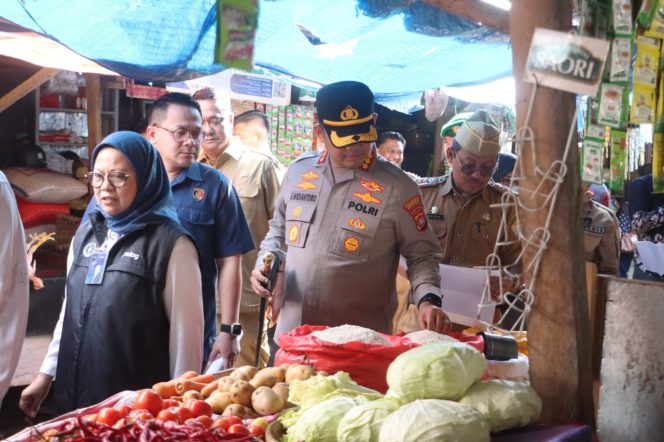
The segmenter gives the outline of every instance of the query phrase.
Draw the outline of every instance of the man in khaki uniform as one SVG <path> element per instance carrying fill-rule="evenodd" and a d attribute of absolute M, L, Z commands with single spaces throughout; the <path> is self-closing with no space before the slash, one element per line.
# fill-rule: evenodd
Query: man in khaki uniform
<path fill-rule="evenodd" d="M 592 195 L 586 192 L 584 203 L 582 207 L 582 216 L 584 231 L 584 239 L 585 261 L 597 264 L 598 273 L 618 276 L 620 249 L 620 230 L 618 221 L 616 215 L 608 208 L 597 202 L 592 200 Z"/>
<path fill-rule="evenodd" d="M 231 137 L 233 126 L 233 116 L 229 98 L 206 88 L 195 92 L 194 97 L 201 107 L 205 136 L 202 147 L 200 160 L 219 170 L 231 180 L 240 198 L 241 205 L 255 243 L 259 244 L 268 232 L 268 222 L 274 214 L 274 205 L 280 188 L 280 165 L 276 160 L 261 152 L 247 149 L 239 138 Z M 260 298 L 253 292 L 250 282 L 251 272 L 256 262 L 257 249 L 243 255 L 241 260 L 242 274 L 242 290 L 239 320 L 243 333 L 241 351 L 236 360 L 235 366 L 253 365 L 255 361 L 259 316 Z M 265 367 L 269 358 L 269 347 L 267 341 L 267 321 L 263 328 L 260 364 Z"/>
<path fill-rule="evenodd" d="M 278 201 L 275 216 L 270 222 L 270 231 L 260 246 L 259 259 L 267 252 L 275 253 L 285 262 L 284 277 L 276 282 L 285 281 L 283 302 L 275 301 L 276 307 L 281 307 L 276 336 L 303 324 L 338 326 L 346 323 L 362 326 L 381 332 L 391 333 L 392 317 L 396 308 L 395 278 L 400 254 L 406 259 L 412 289 L 411 302 L 419 306 L 418 319 L 423 328 L 439 331 L 447 330 L 451 324 L 441 308 L 438 267 L 440 248 L 426 218 L 420 192 L 416 183 L 396 167 L 376 154 L 376 134 L 373 95 L 365 84 L 349 81 L 324 86 L 317 94 L 318 123 L 314 129 L 317 137 L 324 142 L 326 150 L 304 155 L 290 165 Z M 257 294 L 264 296 L 270 295 L 262 286 L 266 279 L 257 267 L 252 274 L 252 285 Z"/>

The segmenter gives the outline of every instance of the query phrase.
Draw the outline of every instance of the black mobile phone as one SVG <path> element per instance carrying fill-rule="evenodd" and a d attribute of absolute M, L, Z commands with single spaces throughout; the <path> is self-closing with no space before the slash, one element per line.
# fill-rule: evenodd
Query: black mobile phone
<path fill-rule="evenodd" d="M 268 291 L 272 291 L 276 282 L 277 277 L 280 264 L 280 259 L 276 254 L 272 254 L 272 261 L 268 272 L 266 276 L 267 278 L 267 282 L 265 286 Z"/>

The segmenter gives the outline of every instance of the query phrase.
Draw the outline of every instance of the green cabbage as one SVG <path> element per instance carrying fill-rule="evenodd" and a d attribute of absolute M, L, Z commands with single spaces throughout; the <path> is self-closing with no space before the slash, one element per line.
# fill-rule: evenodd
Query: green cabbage
<path fill-rule="evenodd" d="M 304 381 L 296 380 L 290 384 L 288 401 L 303 408 L 308 408 L 322 401 L 333 397 L 340 396 L 354 397 L 355 396 L 363 396 L 370 400 L 381 398 L 384 396 L 376 391 L 359 385 L 353 381 L 348 373 L 344 372 L 337 372 L 336 374 L 329 376 L 316 375 Z"/>
<path fill-rule="evenodd" d="M 337 432 L 337 437 L 339 441 L 348 442 L 378 442 L 378 438 L 381 426 L 385 418 L 404 404 L 400 400 L 393 398 L 384 398 L 369 402 L 365 404 L 356 406 L 350 409 L 341 420 Z"/>
<path fill-rule="evenodd" d="M 417 400 L 401 407 L 385 419 L 379 433 L 379 442 L 488 442 L 490 438 L 489 426 L 481 413 L 474 408 L 451 401 L 432 399 Z"/>
<path fill-rule="evenodd" d="M 469 345 L 460 343 L 434 343 L 414 348 L 398 356 L 390 365 L 387 372 L 387 380 L 390 396 L 396 395 L 402 397 L 407 403 L 416 399 L 438 399 L 457 400 L 462 397 L 469 387 L 480 378 L 486 369 L 486 362 L 482 354 Z"/>
<path fill-rule="evenodd" d="M 489 423 L 492 432 L 513 428 L 522 427 L 536 422 L 539 417 L 542 406 L 541 399 L 528 383 L 521 382 L 493 380 L 474 384 L 458 402 L 474 407 L 483 414 Z"/>
<path fill-rule="evenodd" d="M 336 442 L 339 423 L 345 414 L 353 407 L 366 403 L 367 399 L 360 397 L 352 398 L 340 396 L 319 403 L 304 411 L 295 424 L 288 430 L 287 437 L 288 442 L 304 441 L 313 442 Z"/>

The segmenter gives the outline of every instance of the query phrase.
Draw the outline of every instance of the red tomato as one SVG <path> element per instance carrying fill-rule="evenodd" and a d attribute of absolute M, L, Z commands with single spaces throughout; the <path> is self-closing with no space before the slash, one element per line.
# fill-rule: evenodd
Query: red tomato
<path fill-rule="evenodd" d="M 229 427 L 233 425 L 240 424 L 242 424 L 242 419 L 236 416 L 222 416 L 221 419 L 225 419 L 228 420 L 229 424 Z"/>
<path fill-rule="evenodd" d="M 172 407 L 176 407 L 181 406 L 181 403 L 174 399 L 165 399 L 163 400 L 162 401 L 162 409 L 166 409 Z"/>
<path fill-rule="evenodd" d="M 147 410 L 154 416 L 158 414 L 162 410 L 163 406 L 163 402 L 161 396 L 153 390 L 147 389 L 139 392 L 137 397 L 133 406 L 134 410 L 139 409 L 143 409 Z"/>
<path fill-rule="evenodd" d="M 181 424 L 184 424 L 187 420 L 192 418 L 194 417 L 193 412 L 189 409 L 185 407 L 172 407 L 168 409 L 177 415 L 177 422 Z"/>
<path fill-rule="evenodd" d="M 131 407 L 127 405 L 124 405 L 118 408 L 117 409 L 123 417 L 127 417 L 132 410 L 132 408 Z"/>
<path fill-rule="evenodd" d="M 205 415 L 211 417 L 212 415 L 212 409 L 210 405 L 206 402 L 202 400 L 198 400 L 194 399 L 187 402 L 186 407 L 190 409 L 195 417 Z"/>
<path fill-rule="evenodd" d="M 248 429 L 242 424 L 234 424 L 229 427 L 228 434 L 245 435 L 249 435 L 250 433 Z"/>
<path fill-rule="evenodd" d="M 129 420 L 149 420 L 154 418 L 154 417 L 149 411 L 142 409 L 135 409 L 130 412 L 128 416 Z"/>
<path fill-rule="evenodd" d="M 164 409 L 166 410 L 161 410 L 156 417 L 159 420 L 164 421 L 162 422 L 168 421 L 172 421 L 177 422 L 178 417 L 176 413 L 175 413 L 169 409 Z"/>
<path fill-rule="evenodd" d="M 213 424 L 213 421 L 211 417 L 206 415 L 201 415 L 196 418 L 205 428 L 211 428 Z"/>
<path fill-rule="evenodd" d="M 119 411 L 114 408 L 107 407 L 100 410 L 97 415 L 97 422 L 110 426 L 112 426 L 119 420 L 124 417 Z"/>
<path fill-rule="evenodd" d="M 248 428 L 250 434 L 256 436 L 264 436 L 265 432 L 264 428 L 258 425 L 250 425 Z"/>
<path fill-rule="evenodd" d="M 218 418 L 220 419 L 215 420 L 212 425 L 212 428 L 216 428 L 223 431 L 224 433 L 228 431 L 230 424 L 228 420 L 223 418 Z"/>

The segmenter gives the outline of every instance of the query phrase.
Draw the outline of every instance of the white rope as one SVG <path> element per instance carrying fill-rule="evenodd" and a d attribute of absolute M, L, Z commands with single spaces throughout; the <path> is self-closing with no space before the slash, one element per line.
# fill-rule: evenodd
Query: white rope
<path fill-rule="evenodd" d="M 481 301 L 478 307 L 478 320 L 483 328 L 491 330 L 502 327 L 502 321 L 511 313 L 518 314 L 518 318 L 510 328 L 511 332 L 524 330 L 526 320 L 530 313 L 536 296 L 534 285 L 539 273 L 541 261 L 551 236 L 550 227 L 560 188 L 567 174 L 566 162 L 571 148 L 576 123 L 577 103 L 570 127 L 562 159 L 553 161 L 546 169 L 537 163 L 536 138 L 532 129 L 529 125 L 538 86 L 537 81 L 532 89 L 524 126 L 517 131 L 516 142 L 518 156 L 514 170 L 519 172 L 512 176 L 509 189 L 502 195 L 501 202 L 490 206 L 501 210 L 499 233 L 493 251 L 486 259 L 485 266 L 487 277 Z M 532 213 L 547 211 L 546 219 L 543 226 L 536 226 L 530 234 L 524 231 L 521 219 L 521 213 Z M 500 249 L 511 245 L 518 241 L 523 245 L 515 263 L 503 267 L 499 253 Z M 506 309 L 500 321 L 494 324 L 489 324 L 479 319 L 482 310 L 496 305 L 505 305 Z M 529 272 L 532 276 L 528 286 L 524 286 L 516 293 L 505 290 L 503 278 L 521 282 L 524 272 Z M 495 301 L 491 298 L 490 277 L 499 271 L 499 297 Z M 530 150 L 532 160 L 531 171 L 526 170 L 521 155 L 525 149 Z M 518 194 L 513 190 L 516 181 L 520 183 L 528 182 L 536 184 L 532 189 L 521 188 Z M 509 240 L 511 225 L 519 226 L 514 232 L 516 239 Z M 510 224 L 509 216 L 512 210 L 517 218 Z M 528 253 L 532 258 L 526 263 L 523 258 Z M 543 189 L 552 186 L 548 192 Z"/>

